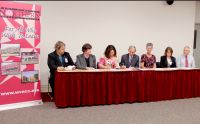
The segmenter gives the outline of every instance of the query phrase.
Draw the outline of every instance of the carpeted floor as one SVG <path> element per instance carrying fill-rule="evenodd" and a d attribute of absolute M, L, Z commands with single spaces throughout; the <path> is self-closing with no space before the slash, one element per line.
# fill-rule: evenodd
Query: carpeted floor
<path fill-rule="evenodd" d="M 200 124 L 200 98 L 194 98 L 190 99 L 184 99 L 169 101 L 142 103 L 125 104 L 115 105 L 98 106 L 88 107 L 81 107 L 73 108 L 57 109 L 53 102 L 44 102 L 44 104 L 40 106 L 31 107 L 5 111 L 0 111 L 0 124 Z"/>

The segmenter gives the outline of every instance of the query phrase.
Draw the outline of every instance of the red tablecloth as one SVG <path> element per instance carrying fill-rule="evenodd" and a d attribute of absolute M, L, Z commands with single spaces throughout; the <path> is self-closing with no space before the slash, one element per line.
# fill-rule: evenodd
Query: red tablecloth
<path fill-rule="evenodd" d="M 96 105 L 115 104 L 125 103 L 142 102 L 156 101 L 178 99 L 196 97 L 200 97 L 200 70 L 197 69 L 193 70 L 185 70 L 163 71 L 117 71 L 109 72 L 111 71 L 106 72 L 102 71 L 98 72 L 97 71 L 93 72 L 83 72 L 85 71 L 77 72 L 79 71 L 73 72 L 56 72 L 55 77 L 55 103 L 57 107 L 80 106 Z"/>

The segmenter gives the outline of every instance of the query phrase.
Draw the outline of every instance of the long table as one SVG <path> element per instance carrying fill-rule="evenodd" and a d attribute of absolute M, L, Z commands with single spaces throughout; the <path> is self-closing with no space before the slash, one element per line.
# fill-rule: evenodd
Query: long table
<path fill-rule="evenodd" d="M 200 69 L 179 69 L 143 69 L 135 70 L 128 69 L 120 70 L 116 69 L 106 70 L 99 69 L 93 70 L 83 70 L 63 71 L 55 73 L 55 103 L 57 107 L 66 107 L 85 106 L 98 105 L 119 104 L 123 103 L 146 102 L 177 99 L 189 98 L 196 97 L 200 97 Z"/>

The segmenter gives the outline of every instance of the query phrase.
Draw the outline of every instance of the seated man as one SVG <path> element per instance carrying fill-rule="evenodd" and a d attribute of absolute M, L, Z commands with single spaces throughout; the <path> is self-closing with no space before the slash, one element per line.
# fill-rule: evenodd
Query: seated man
<path fill-rule="evenodd" d="M 135 46 L 130 46 L 128 50 L 129 53 L 122 56 L 121 59 L 120 66 L 123 68 L 127 68 L 132 67 L 139 68 L 139 56 L 135 54 L 136 50 Z"/>
<path fill-rule="evenodd" d="M 52 97 L 54 97 L 54 80 L 55 72 L 56 70 L 60 71 L 64 70 L 64 67 L 66 67 L 70 65 L 74 65 L 74 63 L 69 53 L 67 52 L 65 52 L 65 45 L 62 41 L 58 41 L 55 45 L 55 51 L 49 54 L 48 55 L 48 66 L 50 70 L 50 74 L 49 83 L 52 89 Z"/>
<path fill-rule="evenodd" d="M 92 46 L 89 44 L 87 43 L 82 46 L 82 51 L 83 53 L 79 55 L 77 55 L 76 60 L 76 67 L 79 69 L 95 69 L 96 67 L 96 59 L 95 55 L 92 55 L 91 52 Z"/>
<path fill-rule="evenodd" d="M 193 56 L 191 55 L 190 54 L 190 47 L 189 46 L 185 46 L 184 48 L 183 55 L 179 56 L 177 62 L 177 66 L 181 68 L 181 67 L 190 68 L 195 68 L 195 61 Z"/>

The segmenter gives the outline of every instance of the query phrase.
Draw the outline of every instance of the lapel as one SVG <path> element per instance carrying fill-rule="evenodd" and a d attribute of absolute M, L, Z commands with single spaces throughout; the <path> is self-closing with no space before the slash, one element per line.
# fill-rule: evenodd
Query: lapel
<path fill-rule="evenodd" d="M 165 56 L 165 63 L 167 67 L 168 65 L 167 56 Z M 170 58 L 172 59 L 171 56 Z"/>
<path fill-rule="evenodd" d="M 60 60 L 58 54 L 57 56 L 56 50 L 54 53 L 55 55 L 59 66 L 62 66 L 62 64 Z"/>
<path fill-rule="evenodd" d="M 87 66 L 87 65 L 84 55 L 82 53 L 80 60 L 81 58 L 81 62 L 84 62 L 82 63 L 86 68 Z"/>
<path fill-rule="evenodd" d="M 165 56 L 165 63 L 167 67 L 168 65 L 167 56 Z M 173 64 L 172 55 L 170 58 Z"/>
<path fill-rule="evenodd" d="M 131 65 L 134 65 L 135 64 L 134 57 L 135 59 L 135 55 L 134 54 L 131 61 Z"/>
<path fill-rule="evenodd" d="M 127 54 L 126 59 L 128 66 L 129 68 L 130 64 L 129 59 L 129 54 Z"/>
<path fill-rule="evenodd" d="M 167 56 L 165 56 L 165 63 L 167 67 L 168 65 Z"/>
<path fill-rule="evenodd" d="M 167 57 L 166 55 L 165 58 L 165 65 L 168 66 Z"/>
<path fill-rule="evenodd" d="M 93 65 L 93 60 L 91 54 L 89 57 L 89 66 L 92 67 Z"/>

